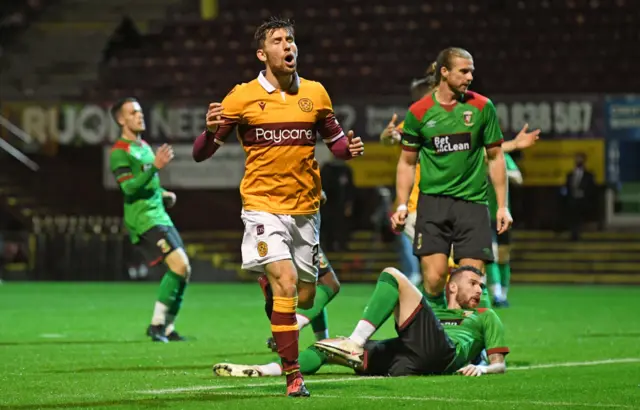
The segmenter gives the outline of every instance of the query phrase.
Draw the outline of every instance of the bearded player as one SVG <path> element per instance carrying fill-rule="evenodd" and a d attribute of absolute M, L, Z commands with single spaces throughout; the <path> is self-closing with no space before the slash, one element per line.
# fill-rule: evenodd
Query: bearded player
<path fill-rule="evenodd" d="M 503 324 L 492 309 L 477 309 L 483 286 L 482 272 L 471 266 L 462 266 L 452 271 L 446 287 L 448 306 L 441 308 L 432 308 L 421 293 L 401 272 L 394 268 L 386 268 L 380 275 L 376 286 L 359 322 L 350 336 L 319 341 L 301 354 L 301 367 L 306 374 L 314 374 L 325 364 L 341 364 L 352 368 L 362 375 L 400 376 L 415 375 L 434 375 L 458 373 L 467 376 L 505 373 L 505 355 L 510 352 L 505 343 Z M 280 374 L 277 363 L 262 365 L 243 365 L 227 363 L 222 363 L 214 365 L 214 374 L 221 376 L 244 377 L 276 376 Z M 395 320 L 397 337 L 392 339 L 377 341 L 370 339 L 392 314 Z M 471 364 L 483 349 L 487 350 L 489 365 Z"/>
<path fill-rule="evenodd" d="M 461 265 L 473 266 L 480 271 L 484 271 L 484 264 L 493 260 L 491 231 L 487 205 L 487 166 L 484 161 L 485 149 L 488 157 L 488 171 L 495 190 L 498 207 L 496 217 L 498 234 L 505 232 L 511 227 L 512 219 L 506 206 L 507 186 L 505 162 L 502 147 L 503 139 L 494 105 L 488 98 L 467 90 L 473 79 L 474 64 L 472 56 L 465 50 L 458 48 L 447 48 L 439 54 L 435 64 L 436 89 L 411 106 L 404 123 L 402 141 L 402 153 L 399 160 L 396 180 L 399 206 L 392 217 L 392 225 L 397 229 L 404 229 L 408 212 L 407 202 L 415 180 L 416 164 L 420 160 L 420 180 L 414 252 L 421 260 L 426 297 L 430 302 L 444 305 L 444 287 L 448 271 L 447 260 L 452 247 L 454 255 Z"/>
<path fill-rule="evenodd" d="M 124 196 L 124 221 L 133 244 L 137 246 L 151 267 L 163 261 L 168 269 L 162 279 L 151 322 L 146 333 L 155 342 L 184 341 L 175 329 L 175 321 L 180 309 L 191 270 L 189 261 L 181 238 L 165 208 L 171 208 L 176 203 L 176 195 L 161 187 L 158 171 L 166 166 L 174 158 L 173 149 L 167 144 L 162 145 L 154 154 L 150 146 L 140 137 L 145 128 L 144 117 L 139 102 L 133 98 L 126 98 L 115 103 L 111 110 L 112 115 L 122 130 L 121 136 L 113 146 L 110 155 L 110 168 Z"/>
<path fill-rule="evenodd" d="M 313 307 L 319 263 L 319 210 L 321 195 L 321 185 L 319 167 L 315 157 L 316 138 L 318 133 L 337 158 L 347 160 L 364 153 L 363 142 L 351 131 L 344 133 L 334 114 L 331 101 L 324 87 L 319 83 L 301 78 L 296 71 L 298 51 L 294 38 L 294 27 L 290 21 L 272 18 L 257 28 L 255 35 L 257 58 L 265 64 L 265 69 L 252 81 L 238 85 L 230 91 L 221 103 L 211 103 L 206 117 L 207 129 L 194 142 L 193 157 L 198 163 L 213 155 L 235 128 L 247 156 L 245 173 L 240 188 L 243 203 L 242 218 L 245 228 L 241 249 L 244 269 L 265 273 L 260 280 L 266 299 L 266 312 L 271 322 L 272 333 L 286 377 L 287 395 L 294 397 L 309 396 L 298 363 L 298 342 L 299 330 L 296 318 L 296 308 L 309 309 Z"/>

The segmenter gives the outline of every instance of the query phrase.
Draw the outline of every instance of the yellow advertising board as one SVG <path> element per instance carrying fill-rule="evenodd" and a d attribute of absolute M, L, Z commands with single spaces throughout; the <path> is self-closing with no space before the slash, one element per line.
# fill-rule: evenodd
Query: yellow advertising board
<path fill-rule="evenodd" d="M 595 182 L 603 185 L 605 181 L 605 141 L 601 139 L 572 139 L 570 140 L 540 140 L 533 146 L 522 151 L 518 165 L 522 172 L 525 186 L 560 186 L 565 184 L 567 174 L 575 167 L 575 155 L 583 152 L 586 156 L 586 169 L 594 174 Z"/>
<path fill-rule="evenodd" d="M 395 186 L 396 168 L 401 150 L 399 145 L 390 146 L 379 143 L 375 143 L 365 142 L 365 152 L 364 156 L 350 160 L 348 163 L 353 172 L 355 186 L 360 188 L 382 186 Z"/>

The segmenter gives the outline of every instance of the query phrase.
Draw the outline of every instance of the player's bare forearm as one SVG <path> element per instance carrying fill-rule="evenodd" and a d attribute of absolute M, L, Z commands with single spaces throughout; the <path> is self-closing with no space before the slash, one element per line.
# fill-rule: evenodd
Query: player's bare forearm
<path fill-rule="evenodd" d="M 502 353 L 495 353 L 489 355 L 488 359 L 490 364 L 486 368 L 486 374 L 500 374 L 506 372 L 505 357 Z"/>
<path fill-rule="evenodd" d="M 506 141 L 502 143 L 502 149 L 504 153 L 510 153 L 517 150 L 517 144 L 516 140 L 509 140 L 511 141 Z"/>
<path fill-rule="evenodd" d="M 418 155 L 417 151 L 402 150 L 397 166 L 396 185 L 396 201 L 398 205 L 407 205 L 409 198 L 415 179 L 415 173 Z"/>
<path fill-rule="evenodd" d="M 487 148 L 487 153 L 489 165 L 489 172 L 492 184 L 495 190 L 498 208 L 502 208 L 506 207 L 508 190 L 506 165 L 504 155 L 502 148 L 500 146 L 496 147 Z"/>
<path fill-rule="evenodd" d="M 470 364 L 461 368 L 457 370 L 457 373 L 469 377 L 476 377 L 481 376 L 485 374 L 501 374 L 506 372 L 506 367 L 504 359 L 504 355 L 500 353 L 496 353 L 489 355 L 489 365 L 476 365 Z"/>

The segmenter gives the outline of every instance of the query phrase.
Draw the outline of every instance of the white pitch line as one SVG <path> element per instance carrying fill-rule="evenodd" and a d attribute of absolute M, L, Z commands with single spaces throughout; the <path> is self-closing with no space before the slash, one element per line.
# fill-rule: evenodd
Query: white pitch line
<path fill-rule="evenodd" d="M 218 385 L 196 386 L 180 388 L 165 389 L 138 391 L 135 393 L 148 394 L 165 394 L 185 392 L 190 392 L 239 388 L 268 387 L 282 385 L 281 381 L 277 382 L 268 382 L 245 384 L 223 385 Z M 384 376 L 364 377 L 353 376 L 347 377 L 305 380 L 306 384 L 339 383 L 337 382 L 350 382 L 355 381 L 362 382 L 363 380 L 382 379 L 389 378 Z"/>
<path fill-rule="evenodd" d="M 44 338 L 63 338 L 67 336 L 63 334 L 49 333 L 51 334 L 40 334 L 39 337 Z"/>
<path fill-rule="evenodd" d="M 571 402 L 535 401 L 519 400 L 501 400 L 479 399 L 466 399 L 450 397 L 426 396 L 422 397 L 400 396 L 382 396 L 362 395 L 360 396 L 349 396 L 350 399 L 383 401 L 390 400 L 395 402 L 402 401 L 433 402 L 437 402 L 479 404 L 512 404 L 518 406 L 525 405 L 546 406 L 555 408 L 560 407 L 580 407 L 603 408 L 633 408 L 635 406 L 619 404 L 593 403 Z M 258 393 L 222 392 L 210 392 L 210 395 L 228 396 L 257 397 L 278 397 L 283 396 L 280 394 Z M 319 394 L 312 394 L 310 399 L 344 399 L 344 396 Z"/>
<path fill-rule="evenodd" d="M 160 389 L 137 391 L 134 393 L 145 394 L 167 394 L 187 392 L 208 391 L 214 390 L 231 389 L 253 387 L 261 387 L 278 386 L 282 384 L 281 380 L 277 382 L 267 382 L 247 384 L 219 385 L 193 386 L 189 387 L 166 389 Z M 508 367 L 506 372 L 529 370 L 568 367 L 593 366 L 602 365 L 640 362 L 640 358 L 622 358 L 620 359 L 611 359 L 592 361 L 554 363 L 526 366 Z M 352 382 L 354 381 L 363 382 L 374 380 L 388 379 L 388 377 L 364 377 L 352 376 L 350 377 L 345 377 L 321 379 L 316 380 L 312 379 L 304 380 L 309 385 L 317 384 Z"/>
<path fill-rule="evenodd" d="M 622 358 L 620 359 L 610 359 L 594 361 L 575 362 L 555 363 L 544 364 L 527 366 L 509 367 L 507 371 L 517 370 L 515 371 L 522 370 L 545 369 L 549 368 L 572 367 L 590 366 L 611 364 L 628 363 L 635 363 L 640 362 L 640 358 Z"/>

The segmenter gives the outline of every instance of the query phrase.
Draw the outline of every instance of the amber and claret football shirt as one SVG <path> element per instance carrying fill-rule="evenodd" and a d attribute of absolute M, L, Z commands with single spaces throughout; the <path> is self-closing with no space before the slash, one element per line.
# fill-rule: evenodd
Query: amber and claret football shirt
<path fill-rule="evenodd" d="M 334 114 L 330 97 L 321 83 L 300 78 L 296 73 L 290 90 L 278 90 L 270 84 L 262 73 L 253 81 L 236 85 L 222 101 L 224 123 L 215 133 L 215 142 L 222 144 L 235 128 L 246 155 L 245 172 L 240 188 L 244 209 L 291 215 L 309 215 L 319 211 L 321 197 L 321 182 L 319 165 L 315 158 L 317 133 L 329 147 L 345 135 Z"/>

